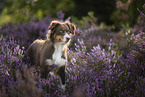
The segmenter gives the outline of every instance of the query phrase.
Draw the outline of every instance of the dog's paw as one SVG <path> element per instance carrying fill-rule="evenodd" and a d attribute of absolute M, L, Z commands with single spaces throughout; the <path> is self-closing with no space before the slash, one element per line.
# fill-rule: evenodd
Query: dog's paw
<path fill-rule="evenodd" d="M 46 59 L 45 62 L 45 64 L 50 66 L 54 64 L 54 61 L 50 59 Z"/>
<path fill-rule="evenodd" d="M 67 85 L 61 85 L 61 89 L 62 89 L 64 93 L 66 89 L 65 86 Z"/>
<path fill-rule="evenodd" d="M 61 58 L 61 59 L 58 63 L 57 61 L 57 65 L 60 66 L 58 67 L 65 66 L 67 61 L 65 59 Z"/>

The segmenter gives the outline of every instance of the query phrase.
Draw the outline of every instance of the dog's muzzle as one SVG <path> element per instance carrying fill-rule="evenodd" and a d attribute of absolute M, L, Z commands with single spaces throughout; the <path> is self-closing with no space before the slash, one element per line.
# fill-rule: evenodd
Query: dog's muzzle
<path fill-rule="evenodd" d="M 70 41 L 70 36 L 66 33 L 64 37 L 65 44 L 66 43 Z"/>
<path fill-rule="evenodd" d="M 66 38 L 66 43 L 69 42 L 70 38 Z"/>

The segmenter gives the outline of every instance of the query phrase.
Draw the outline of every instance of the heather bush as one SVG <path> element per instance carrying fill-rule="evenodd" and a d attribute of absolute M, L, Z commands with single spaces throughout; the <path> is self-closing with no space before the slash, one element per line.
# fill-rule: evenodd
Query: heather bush
<path fill-rule="evenodd" d="M 3 97 L 3 96 L 8 97 L 24 96 L 31 97 L 29 96 L 38 97 L 64 97 L 62 96 L 71 97 L 100 97 L 105 96 L 109 97 L 116 96 L 125 96 L 130 97 L 134 96 L 141 97 L 145 96 L 145 70 L 144 72 L 145 64 L 144 58 L 145 56 L 145 34 L 143 31 L 144 24 L 139 25 L 137 30 L 130 28 L 123 29 L 122 31 L 126 31 L 128 32 L 119 34 L 108 32 L 103 29 L 102 25 L 98 26 L 94 25 L 88 26 L 88 24 L 84 25 L 87 27 L 77 27 L 76 34 L 73 38 L 68 50 L 68 64 L 66 72 L 66 90 L 67 91 L 63 92 L 60 87 L 60 81 L 58 76 L 51 75 L 48 79 L 40 79 L 39 68 L 29 67 L 29 64 L 24 63 L 22 60 L 22 56 L 28 47 L 35 39 L 40 38 L 45 39 L 46 37 L 47 29 L 51 20 L 54 20 L 50 17 L 47 17 L 43 20 L 32 20 L 25 24 L 15 24 L 11 23 L 5 24 L 0 27 L 0 80 L 0 96 Z M 63 21 L 64 17 L 64 13 L 61 11 L 57 12 L 58 20 Z M 66 21 L 71 20 L 69 16 Z M 88 19 L 85 20 L 88 21 Z"/>
<path fill-rule="evenodd" d="M 145 90 L 144 77 L 144 66 L 145 68 L 144 61 L 144 34 L 143 32 L 137 35 L 132 35 L 129 40 L 131 41 L 127 44 L 131 44 L 127 46 L 132 47 L 128 49 L 132 51 L 127 53 L 127 58 L 122 57 L 122 55 L 118 52 L 120 51 L 114 51 L 113 48 L 113 43 L 111 39 L 107 46 L 108 49 L 106 50 L 100 47 L 100 45 L 96 46 L 92 46 L 94 47 L 89 52 L 87 49 L 86 43 L 85 45 L 83 41 L 78 40 L 78 45 L 76 45 L 76 49 L 75 47 L 76 52 L 70 52 L 71 56 L 70 58 L 71 60 L 71 64 L 73 65 L 69 70 L 69 66 L 68 69 L 69 73 L 72 69 L 72 71 L 71 75 L 74 75 L 73 79 L 77 79 L 76 83 L 80 86 L 85 84 L 86 88 L 85 87 L 86 90 L 85 95 L 93 97 L 94 96 L 141 96 L 145 95 L 143 91 Z M 77 92 L 81 92 L 85 90 L 80 90 Z M 77 70 L 74 73 L 73 70 Z"/>
<path fill-rule="evenodd" d="M 72 56 L 70 57 L 72 66 L 71 66 L 70 70 L 68 66 L 68 69 L 69 73 L 72 69 L 72 72 L 70 76 L 74 76 L 73 79 L 75 79 L 75 84 L 80 85 L 85 83 L 86 85 L 86 92 L 84 92 L 86 96 L 92 96 L 90 97 L 96 96 L 94 97 L 105 96 L 113 96 L 118 95 L 117 91 L 119 91 L 118 87 L 117 86 L 123 81 L 119 81 L 121 82 L 117 84 L 117 81 L 123 76 L 125 67 L 122 67 L 122 65 L 124 65 L 122 61 L 121 56 L 117 51 L 112 50 L 112 43 L 111 39 L 107 46 L 108 48 L 107 52 L 106 50 L 101 48 L 100 45 L 92 47 L 94 48 L 89 52 L 88 53 L 85 44 L 84 45 L 83 41 L 78 40 L 80 44 L 81 45 L 76 45 L 76 53 L 70 52 Z"/>
<path fill-rule="evenodd" d="M 18 44 L 24 46 L 25 44 L 26 48 L 36 39 L 39 38 L 45 38 L 45 35 L 46 37 L 48 27 L 51 21 L 50 16 L 47 16 L 44 20 L 40 21 L 34 20 L 36 19 L 31 19 L 31 21 L 25 24 L 20 24 L 19 22 L 16 24 L 14 24 L 10 22 L 1 26 L 0 30 L 2 35 L 9 37 L 13 37 L 16 41 L 17 39 Z"/>
<path fill-rule="evenodd" d="M 15 80 L 16 77 L 15 76 L 16 69 L 18 69 L 23 64 L 21 60 L 21 55 L 22 55 L 24 51 L 24 47 L 20 47 L 20 45 L 18 45 L 14 39 L 15 38 L 8 37 L 6 38 L 2 36 L 4 35 L 1 35 L 0 42 L 0 80 L 1 78 L 0 83 L 0 88 L 2 88 L 0 95 L 5 95 L 12 96 L 13 94 L 13 92 L 11 91 L 15 84 L 16 83 Z M 6 95 L 5 93 L 6 91 Z"/>

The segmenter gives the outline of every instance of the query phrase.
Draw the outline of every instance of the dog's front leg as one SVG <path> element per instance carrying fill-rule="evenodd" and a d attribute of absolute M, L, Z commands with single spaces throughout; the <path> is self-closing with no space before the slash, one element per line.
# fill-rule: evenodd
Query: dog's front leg
<path fill-rule="evenodd" d="M 41 61 L 40 64 L 41 78 L 43 78 L 47 79 L 47 77 L 49 73 L 51 70 L 53 64 L 54 64 L 53 60 L 49 59 L 44 60 L 46 61 Z"/>
<path fill-rule="evenodd" d="M 61 66 L 58 71 L 57 74 L 60 76 L 61 80 L 61 87 L 63 90 L 64 92 L 65 90 L 65 66 Z"/>

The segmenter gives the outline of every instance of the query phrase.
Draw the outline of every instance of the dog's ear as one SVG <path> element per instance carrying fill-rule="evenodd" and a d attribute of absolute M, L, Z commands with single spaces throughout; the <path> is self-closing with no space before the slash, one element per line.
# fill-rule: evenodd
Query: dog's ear
<path fill-rule="evenodd" d="M 75 31 L 76 29 L 75 25 L 69 22 L 65 22 L 66 24 L 69 28 L 70 32 L 74 35 L 75 35 Z"/>
<path fill-rule="evenodd" d="M 50 27 L 49 25 L 48 30 L 50 30 L 46 36 L 47 36 L 47 38 L 52 40 L 53 42 L 54 38 L 55 33 L 54 32 L 56 31 L 54 31 L 59 24 L 60 26 L 60 22 L 56 21 L 53 21 L 50 23 Z"/>
<path fill-rule="evenodd" d="M 52 30 L 53 32 L 54 28 L 55 28 L 61 23 L 57 21 L 52 21 L 49 27 L 48 26 L 48 30 Z"/>

